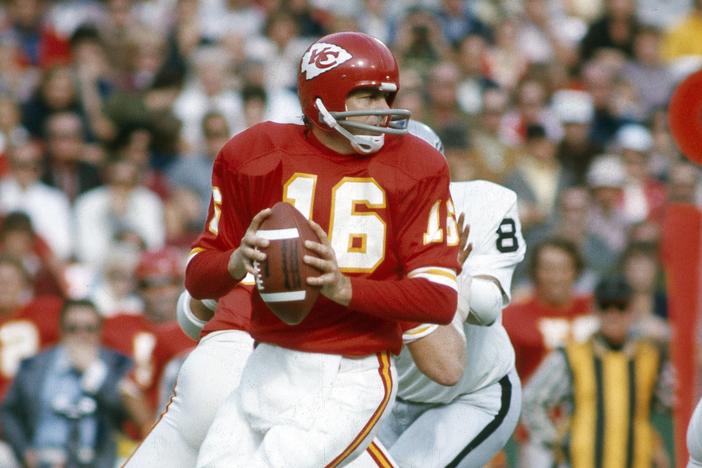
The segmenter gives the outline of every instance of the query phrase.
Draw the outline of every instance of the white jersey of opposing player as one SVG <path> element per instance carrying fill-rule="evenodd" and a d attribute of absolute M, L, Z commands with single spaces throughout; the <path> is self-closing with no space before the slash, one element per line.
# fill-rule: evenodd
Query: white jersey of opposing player
<path fill-rule="evenodd" d="M 689 454 L 689 459 L 687 468 L 693 468 L 702 467 L 702 398 L 700 398 L 689 423 L 687 435 L 687 442 Z"/>
<path fill-rule="evenodd" d="M 487 181 L 451 182 L 451 192 L 457 215 L 465 212 L 465 222 L 470 225 L 469 242 L 473 244 L 473 249 L 463 266 L 462 275 L 489 275 L 498 279 L 503 291 L 503 307 L 510 301 L 511 278 L 515 267 L 524 257 L 526 249 L 518 217 L 516 193 L 504 187 Z M 410 353 L 405 348 L 397 360 L 397 368 L 399 380 L 398 395 L 402 399 L 415 402 L 448 404 L 460 395 L 473 392 L 499 381 L 514 367 L 515 357 L 513 347 L 499 317 L 491 326 L 480 326 L 463 323 L 462 328 L 466 338 L 466 364 L 463 378 L 455 386 L 447 387 L 436 383 L 427 377 L 415 366 Z M 406 342 L 428 334 L 435 326 L 424 328 L 421 334 L 405 334 Z"/>

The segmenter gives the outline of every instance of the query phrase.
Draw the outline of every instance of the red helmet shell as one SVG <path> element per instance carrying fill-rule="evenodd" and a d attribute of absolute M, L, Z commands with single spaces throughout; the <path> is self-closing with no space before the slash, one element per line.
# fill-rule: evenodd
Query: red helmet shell
<path fill-rule="evenodd" d="M 399 87 L 399 70 L 395 58 L 386 45 L 374 37 L 358 32 L 342 32 L 324 36 L 309 47 L 301 59 L 298 77 L 298 93 L 304 115 L 315 125 L 326 130 L 330 128 L 321 121 L 315 102 L 318 97 L 330 112 L 342 112 L 346 110 L 345 100 L 352 91 L 361 88 L 371 88 L 386 92 L 388 97 L 387 102 L 391 107 Z"/>
<path fill-rule="evenodd" d="M 171 247 L 167 247 L 157 250 L 147 251 L 141 254 L 139 262 L 136 269 L 136 276 L 139 281 L 170 279 L 176 280 L 181 278 L 184 268 L 184 259 L 179 250 Z"/>

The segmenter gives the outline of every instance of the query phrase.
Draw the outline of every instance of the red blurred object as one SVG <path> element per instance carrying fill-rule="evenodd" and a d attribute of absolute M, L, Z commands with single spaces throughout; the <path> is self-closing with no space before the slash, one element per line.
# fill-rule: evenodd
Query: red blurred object
<path fill-rule="evenodd" d="M 670 344 L 671 359 L 676 372 L 676 388 L 673 411 L 674 419 L 676 460 L 680 460 L 677 466 L 683 466 L 688 457 L 685 440 L 688 423 L 692 414 L 697 397 L 696 391 L 700 382 L 699 365 L 697 361 L 696 344 L 697 334 L 702 318 L 702 213 L 696 206 L 685 204 L 672 204 L 666 211 L 663 228 L 662 251 L 667 283 L 669 316 L 672 334 Z"/>
<path fill-rule="evenodd" d="M 184 267 L 183 256 L 178 249 L 171 247 L 166 247 L 161 249 L 144 252 L 141 256 L 136 271 L 138 281 L 145 281 L 150 279 L 165 278 L 179 278 L 183 275 Z"/>
<path fill-rule="evenodd" d="M 702 69 L 686 77 L 678 86 L 671 97 L 668 111 L 670 128 L 672 135 L 683 154 L 695 163 L 702 164 Z"/>

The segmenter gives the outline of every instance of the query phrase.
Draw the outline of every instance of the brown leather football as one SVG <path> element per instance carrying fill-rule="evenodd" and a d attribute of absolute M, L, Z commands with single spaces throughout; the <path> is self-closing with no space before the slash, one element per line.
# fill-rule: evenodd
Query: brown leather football
<path fill-rule="evenodd" d="M 303 321 L 316 302 L 319 292 L 319 287 L 307 285 L 306 277 L 320 275 L 320 271 L 304 263 L 303 258 L 304 254 L 315 255 L 304 246 L 305 239 L 320 242 L 307 220 L 294 206 L 284 202 L 278 202 L 273 206 L 271 215 L 263 221 L 256 235 L 270 240 L 269 246 L 265 250 L 267 257 L 265 261 L 254 265 L 257 269 L 256 284 L 259 295 L 273 313 L 286 324 L 296 325 Z"/>

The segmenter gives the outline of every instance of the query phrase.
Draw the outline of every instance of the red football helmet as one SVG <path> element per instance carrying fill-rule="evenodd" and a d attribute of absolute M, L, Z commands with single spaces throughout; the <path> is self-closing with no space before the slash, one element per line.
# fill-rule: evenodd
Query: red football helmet
<path fill-rule="evenodd" d="M 137 279 L 141 282 L 159 282 L 164 280 L 171 281 L 179 281 L 183 274 L 185 262 L 184 257 L 179 250 L 171 247 L 166 247 L 160 249 L 143 252 L 140 257 L 136 270 Z"/>
<path fill-rule="evenodd" d="M 391 106 L 399 89 L 399 72 L 397 63 L 392 53 L 380 40 L 359 32 L 342 32 L 324 36 L 310 46 L 301 59 L 298 77 L 298 93 L 303 112 L 312 124 L 326 131 L 336 131 L 348 139 L 356 151 L 367 154 L 379 150 L 382 146 L 385 133 L 403 134 L 408 131 L 404 128 L 394 128 L 389 125 L 391 120 L 408 119 L 411 112 L 401 109 L 385 109 L 354 111 L 346 111 L 346 99 L 351 92 L 358 89 L 369 88 L 383 92 L 387 97 L 388 106 Z M 383 124 L 376 125 L 346 120 L 348 116 L 380 115 L 384 117 Z M 371 131 L 374 135 L 354 135 L 346 129 L 351 128 Z"/>

